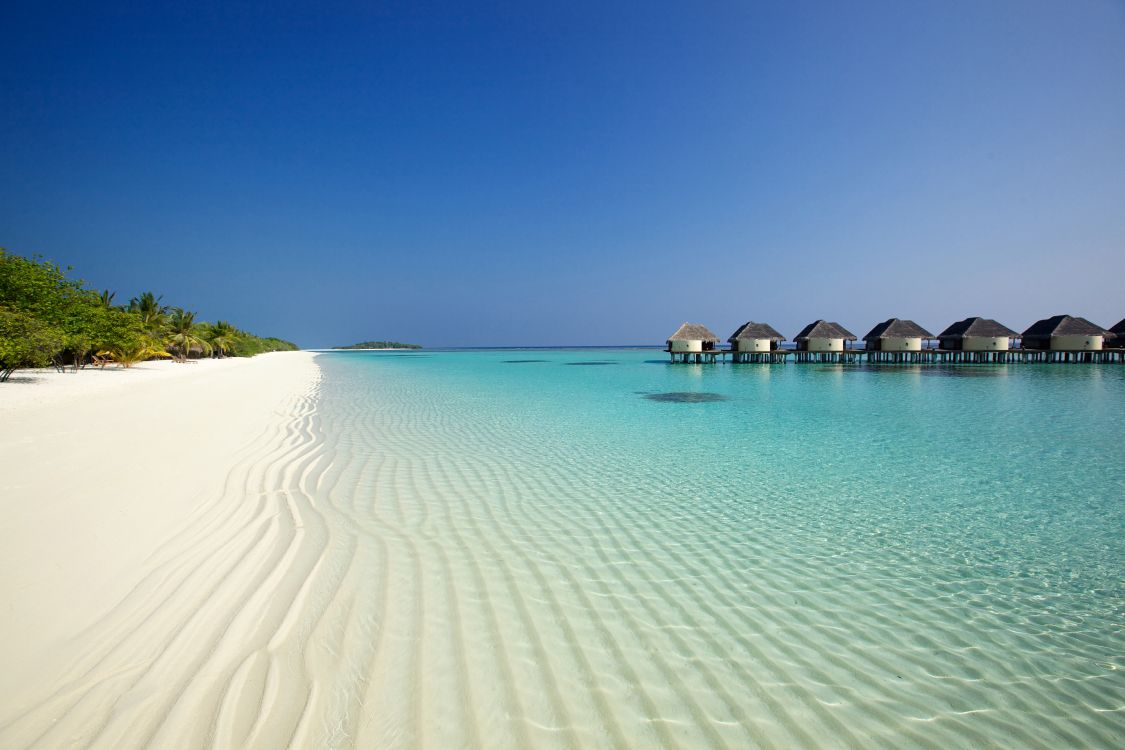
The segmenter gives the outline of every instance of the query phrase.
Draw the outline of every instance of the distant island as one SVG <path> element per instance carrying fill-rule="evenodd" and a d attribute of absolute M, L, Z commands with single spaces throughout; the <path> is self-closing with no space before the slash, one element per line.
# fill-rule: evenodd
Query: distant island
<path fill-rule="evenodd" d="M 335 349 L 408 349 L 415 350 L 424 348 L 420 345 L 390 341 L 368 341 L 346 346 L 332 347 Z"/>

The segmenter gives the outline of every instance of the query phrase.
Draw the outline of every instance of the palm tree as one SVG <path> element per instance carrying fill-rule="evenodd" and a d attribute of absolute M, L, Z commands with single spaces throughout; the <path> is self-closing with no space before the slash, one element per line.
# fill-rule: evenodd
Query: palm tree
<path fill-rule="evenodd" d="M 102 304 L 105 308 L 110 309 L 114 307 L 113 302 L 117 292 L 111 292 L 108 290 L 102 290 L 99 296 Z"/>
<path fill-rule="evenodd" d="M 227 321 L 218 321 L 211 326 L 207 337 L 215 352 L 221 357 L 225 357 L 232 348 L 236 342 L 237 329 Z"/>
<path fill-rule="evenodd" d="M 192 349 L 197 347 L 204 353 L 210 353 L 212 348 L 210 343 L 201 336 L 200 326 L 195 323 L 195 313 L 186 311 L 181 308 L 173 308 L 168 315 L 165 342 L 177 350 L 179 361 L 186 361 Z"/>
<path fill-rule="evenodd" d="M 168 307 L 160 305 L 162 297 L 157 297 L 151 292 L 143 292 L 139 298 L 135 297 L 131 299 L 128 307 L 129 311 L 139 314 L 144 328 L 150 335 L 156 336 L 160 334 L 166 322 Z"/>
<path fill-rule="evenodd" d="M 130 368 L 136 363 L 155 358 L 167 358 L 173 356 L 160 347 L 153 346 L 151 340 L 142 339 L 134 344 L 121 345 L 107 351 L 98 352 L 99 355 L 111 355 L 114 361 L 126 368 Z"/>

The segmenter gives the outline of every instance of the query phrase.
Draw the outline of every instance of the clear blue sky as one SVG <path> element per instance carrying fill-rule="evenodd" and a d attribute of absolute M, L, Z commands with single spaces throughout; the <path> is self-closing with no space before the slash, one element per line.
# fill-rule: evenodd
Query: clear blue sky
<path fill-rule="evenodd" d="M 769 321 L 789 337 L 814 318 L 836 319 L 859 335 L 887 316 L 907 317 L 935 330 L 973 313 L 1022 329 L 1039 317 L 1068 311 L 1110 326 L 1125 313 L 1125 4 L 1114 0 L 875 2 L 566 2 L 333 2 L 47 3 L 12 0 L 0 8 L 0 246 L 72 265 L 92 284 L 127 298 L 148 289 L 214 318 L 316 347 L 384 337 L 433 345 L 661 343 L 684 319 L 708 324 L 724 337 L 746 319 Z"/>

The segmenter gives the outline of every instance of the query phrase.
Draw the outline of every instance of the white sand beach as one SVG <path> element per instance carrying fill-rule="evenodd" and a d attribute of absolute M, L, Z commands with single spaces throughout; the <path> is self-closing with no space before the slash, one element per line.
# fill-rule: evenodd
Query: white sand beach
<path fill-rule="evenodd" d="M 310 353 L 284 352 L 244 359 L 206 360 L 195 364 L 145 363 L 129 369 L 88 370 L 77 373 L 21 371 L 0 388 L 0 491 L 4 504 L 0 536 L 0 736 L 1 746 L 136 746 L 154 739 L 143 724 L 165 719 L 164 711 L 109 711 L 68 691 L 97 684 L 139 680 L 160 658 L 178 663 L 169 671 L 190 676 L 214 644 L 197 640 L 187 649 L 176 640 L 191 631 L 191 621 L 161 619 L 179 617 L 176 606 L 202 607 L 216 600 L 218 580 L 210 576 L 179 577 L 171 567 L 189 565 L 204 567 L 220 557 L 224 517 L 214 514 L 224 494 L 246 495 L 246 473 L 268 456 L 296 445 L 292 432 L 317 387 L 318 369 Z M 222 510 L 235 514 L 262 511 L 255 497 L 254 502 L 228 503 Z M 109 654 L 114 642 L 132 636 L 132 653 Z M 122 688 L 106 692 L 137 701 L 143 693 Z M 193 635 L 214 638 L 213 620 Z M 163 590 L 161 583 L 175 579 L 176 590 Z M 254 575 L 254 565 L 236 569 Z M 220 619 L 228 632 L 236 625 Z M 145 628 L 157 640 L 144 640 Z"/>

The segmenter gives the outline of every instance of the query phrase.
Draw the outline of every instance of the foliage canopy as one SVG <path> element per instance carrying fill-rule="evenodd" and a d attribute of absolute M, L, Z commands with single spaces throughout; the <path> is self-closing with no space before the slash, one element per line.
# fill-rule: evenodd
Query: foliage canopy
<path fill-rule="evenodd" d="M 144 291 L 125 306 L 114 306 L 115 292 L 89 289 L 83 281 L 67 278 L 68 270 L 40 257 L 27 258 L 0 249 L 0 383 L 18 368 L 72 365 L 76 370 L 84 366 L 95 352 L 112 357 L 125 366 L 151 358 L 174 355 L 181 360 L 194 356 L 251 356 L 264 352 L 297 349 L 295 345 L 282 339 L 257 337 L 224 321 L 212 324 L 196 321 L 194 312 L 162 305 L 160 296 Z"/>

